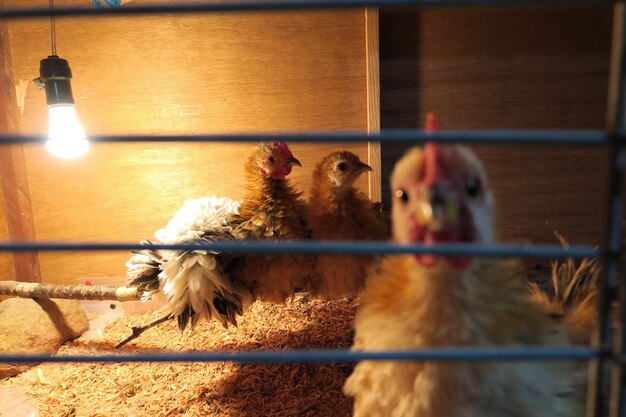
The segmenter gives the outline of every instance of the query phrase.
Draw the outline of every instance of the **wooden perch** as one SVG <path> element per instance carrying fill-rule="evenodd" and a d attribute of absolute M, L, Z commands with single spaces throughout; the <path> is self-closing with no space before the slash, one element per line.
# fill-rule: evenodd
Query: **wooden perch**
<path fill-rule="evenodd" d="M 6 295 L 15 296 L 23 298 L 48 298 L 86 300 L 105 300 L 128 301 L 135 301 L 140 299 L 141 294 L 136 287 L 126 287 L 79 285 L 44 284 L 12 281 L 0 281 L 0 295 Z M 124 339 L 114 347 L 119 348 L 137 338 L 144 332 L 172 318 L 171 314 L 168 314 L 146 324 L 132 327 L 132 333 Z"/>
<path fill-rule="evenodd" d="M 66 299 L 89 300 L 105 300 L 128 301 L 135 301 L 141 299 L 141 294 L 136 287 L 119 287 L 95 285 L 91 286 L 85 285 L 74 285 L 46 284 L 11 281 L 0 281 L 0 295 L 8 295 L 26 298 L 51 298 Z"/>

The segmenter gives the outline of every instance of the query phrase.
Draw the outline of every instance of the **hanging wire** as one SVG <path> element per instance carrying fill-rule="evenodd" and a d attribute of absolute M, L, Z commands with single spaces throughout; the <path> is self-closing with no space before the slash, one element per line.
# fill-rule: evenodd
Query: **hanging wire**
<path fill-rule="evenodd" d="M 53 15 L 49 18 L 51 19 L 50 24 L 50 32 L 51 48 L 52 56 L 57 56 L 56 49 L 56 39 L 55 20 L 55 16 Z M 49 6 L 52 11 L 54 8 L 54 0 L 49 0 Z"/>

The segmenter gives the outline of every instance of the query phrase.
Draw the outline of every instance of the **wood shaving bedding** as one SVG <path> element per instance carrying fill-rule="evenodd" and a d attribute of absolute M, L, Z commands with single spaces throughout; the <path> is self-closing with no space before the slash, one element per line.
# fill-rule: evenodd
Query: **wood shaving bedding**
<path fill-rule="evenodd" d="M 351 372 L 353 365 L 328 363 L 314 364 L 166 363 L 88 364 L 42 364 L 18 376 L 2 381 L 0 385 L 21 387 L 37 402 L 41 417 L 220 416 L 250 417 L 255 416 L 351 416 L 352 401 L 341 393 L 342 385 Z M 239 326 L 226 328 L 216 323 L 203 323 L 190 333 L 180 334 L 174 320 L 149 330 L 120 350 L 114 350 L 114 345 L 128 334 L 132 325 L 142 324 L 157 317 L 158 313 L 141 316 L 124 316 L 107 328 L 104 338 L 87 342 L 80 338 L 63 346 L 57 354 L 64 355 L 207 350 L 281 350 L 315 348 L 350 348 L 352 341 L 352 324 L 357 303 L 351 300 L 307 301 L 300 299 L 281 305 L 257 302 L 239 319 Z"/>

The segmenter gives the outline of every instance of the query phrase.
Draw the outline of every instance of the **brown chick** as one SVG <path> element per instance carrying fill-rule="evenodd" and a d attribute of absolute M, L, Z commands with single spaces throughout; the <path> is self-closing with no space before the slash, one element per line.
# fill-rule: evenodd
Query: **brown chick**
<path fill-rule="evenodd" d="M 363 307 L 355 319 L 355 349 L 370 351 L 472 346 L 512 346 L 527 345 L 560 346 L 570 343 L 565 327 L 532 300 L 526 286 L 523 268 L 517 262 L 460 256 L 403 255 L 386 258 L 376 272 L 369 276 L 363 298 Z M 582 416 L 584 412 L 584 383 L 586 368 L 571 362 L 381 362 L 365 361 L 358 364 L 344 386 L 345 393 L 355 398 L 354 416 L 475 417 Z M 428 144 L 423 148 L 413 148 L 396 164 L 391 180 L 393 197 L 392 218 L 393 241 L 401 244 L 488 243 L 493 241 L 492 210 L 493 200 L 484 169 L 477 157 L 467 147 Z"/>
<path fill-rule="evenodd" d="M 371 167 L 360 160 L 357 155 L 347 151 L 333 152 L 318 163 L 313 173 L 311 190 L 307 205 L 309 226 L 312 232 L 312 238 L 319 240 L 383 240 L 389 237 L 388 227 L 382 219 L 379 211 L 364 193 L 357 190 L 354 183 L 360 175 L 372 171 Z M 311 295 L 318 297 L 334 298 L 344 296 L 352 296 L 358 294 L 363 287 L 368 270 L 376 258 L 371 256 L 319 256 L 316 263 L 314 276 L 309 281 L 307 288 Z"/>
<path fill-rule="evenodd" d="M 238 214 L 231 217 L 230 223 L 234 225 L 234 234 L 239 239 L 285 240 L 294 240 L 306 239 L 310 237 L 305 218 L 305 203 L 301 196 L 291 185 L 286 178 L 294 164 L 301 166 L 284 142 L 272 142 L 260 147 L 250 156 L 245 166 L 247 190 Z M 294 294 L 296 290 L 304 287 L 306 277 L 313 268 L 313 260 L 312 256 L 268 254 L 269 255 L 247 255 L 240 266 L 233 273 L 234 279 L 249 289 L 253 299 L 281 303 Z"/>

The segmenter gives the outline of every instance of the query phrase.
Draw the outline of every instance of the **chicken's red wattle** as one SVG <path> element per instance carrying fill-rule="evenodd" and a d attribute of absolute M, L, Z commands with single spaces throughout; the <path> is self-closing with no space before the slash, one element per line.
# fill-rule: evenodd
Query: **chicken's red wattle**
<path fill-rule="evenodd" d="M 272 178 L 277 180 L 281 180 L 285 179 L 286 176 L 289 175 L 292 169 L 291 165 L 289 165 L 280 168 L 272 172 L 271 175 Z"/>
<path fill-rule="evenodd" d="M 455 243 L 461 240 L 458 232 L 454 229 L 447 229 L 437 232 L 433 232 L 423 227 L 416 226 L 411 230 L 411 241 L 415 243 L 425 244 L 426 246 L 444 243 Z M 445 256 L 439 257 L 429 254 L 417 254 L 413 256 L 419 264 L 425 267 L 431 267 L 435 266 L 440 258 L 445 259 L 449 265 L 456 269 L 464 269 L 468 267 L 472 261 L 471 257 L 465 256 Z"/>

